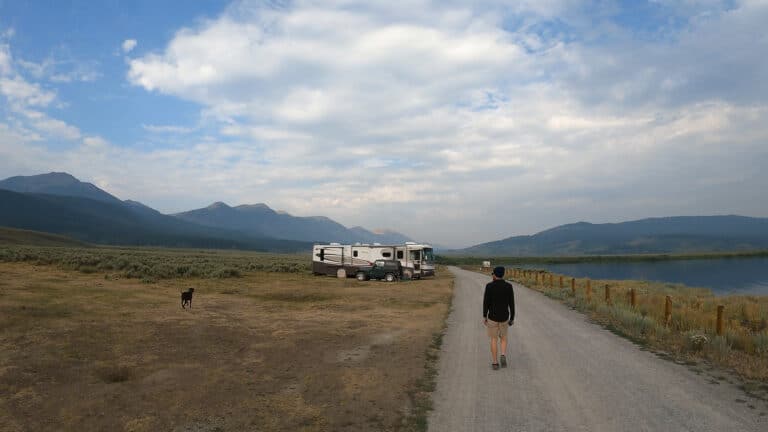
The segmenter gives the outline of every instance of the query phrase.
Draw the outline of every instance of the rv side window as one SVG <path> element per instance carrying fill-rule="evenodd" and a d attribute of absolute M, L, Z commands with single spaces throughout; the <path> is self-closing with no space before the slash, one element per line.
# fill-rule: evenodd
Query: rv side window
<path fill-rule="evenodd" d="M 397 259 L 403 259 L 404 254 L 403 251 L 397 251 Z"/>
<path fill-rule="evenodd" d="M 391 258 L 392 255 L 391 252 L 382 252 L 382 256 L 385 258 Z"/>
<path fill-rule="evenodd" d="M 358 257 L 358 251 L 354 250 L 356 251 L 353 251 L 353 257 Z"/>

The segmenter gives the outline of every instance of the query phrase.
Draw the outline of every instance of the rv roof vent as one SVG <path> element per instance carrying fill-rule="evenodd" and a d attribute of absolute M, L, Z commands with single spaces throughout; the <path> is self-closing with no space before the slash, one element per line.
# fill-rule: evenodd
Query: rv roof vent
<path fill-rule="evenodd" d="M 336 242 L 332 242 L 331 244 L 330 242 L 330 245 L 335 246 L 340 246 L 340 243 Z"/>
<path fill-rule="evenodd" d="M 407 245 L 414 245 L 418 243 L 414 242 L 409 241 L 404 243 Z"/>
<path fill-rule="evenodd" d="M 359 246 L 362 244 L 360 242 L 356 242 L 355 245 L 355 246 Z"/>
<path fill-rule="evenodd" d="M 371 245 L 367 243 L 363 243 L 365 244 L 362 244 L 362 246 L 369 246 Z"/>
<path fill-rule="evenodd" d="M 375 246 L 381 246 L 381 243 L 375 242 L 372 244 Z"/>

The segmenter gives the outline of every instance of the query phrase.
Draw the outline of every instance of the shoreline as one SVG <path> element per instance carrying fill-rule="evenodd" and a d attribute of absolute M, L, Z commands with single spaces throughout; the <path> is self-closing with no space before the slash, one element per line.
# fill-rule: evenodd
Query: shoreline
<path fill-rule="evenodd" d="M 463 256 L 437 255 L 436 259 L 439 264 L 456 265 L 476 264 L 484 260 L 513 264 L 561 264 L 607 262 L 642 262 L 686 260 L 726 259 L 734 258 L 749 258 L 768 257 L 768 250 L 749 251 L 688 253 L 674 254 L 638 254 L 616 255 L 589 255 L 567 256 L 495 256 L 491 255 Z"/>

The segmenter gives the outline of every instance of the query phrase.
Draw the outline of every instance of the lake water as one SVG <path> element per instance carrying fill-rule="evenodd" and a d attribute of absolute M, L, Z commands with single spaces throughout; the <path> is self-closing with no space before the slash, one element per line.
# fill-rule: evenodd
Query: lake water
<path fill-rule="evenodd" d="M 710 288 L 716 295 L 737 294 L 749 294 L 768 295 L 768 257 L 751 257 L 749 258 L 730 258 L 654 261 L 552 264 L 508 265 L 514 267 L 545 269 L 552 272 L 579 278 L 623 280 L 629 279 L 679 283 L 694 287 Z"/>

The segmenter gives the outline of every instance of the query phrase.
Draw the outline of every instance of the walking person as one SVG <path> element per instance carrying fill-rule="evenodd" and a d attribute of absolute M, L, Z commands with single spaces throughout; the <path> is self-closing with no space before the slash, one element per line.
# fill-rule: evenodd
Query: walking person
<path fill-rule="evenodd" d="M 505 271 L 504 267 L 498 266 L 493 269 L 493 281 L 487 284 L 485 288 L 483 304 L 483 314 L 484 324 L 487 329 L 487 333 L 490 339 L 490 346 L 492 358 L 492 370 L 498 370 L 500 361 L 502 367 L 507 367 L 506 354 L 508 327 L 513 325 L 515 314 L 514 293 L 512 285 L 503 279 Z M 498 350 L 498 340 L 501 339 L 501 355 L 497 358 Z"/>

